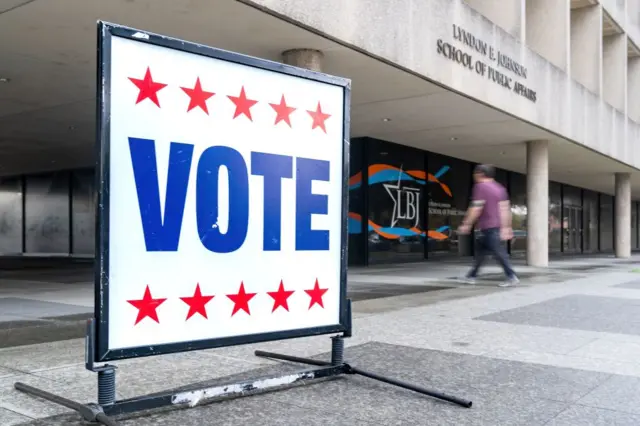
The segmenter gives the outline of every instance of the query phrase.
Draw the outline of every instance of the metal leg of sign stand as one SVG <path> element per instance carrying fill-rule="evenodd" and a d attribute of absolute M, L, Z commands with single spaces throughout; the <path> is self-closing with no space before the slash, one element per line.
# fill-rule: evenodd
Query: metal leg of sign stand
<path fill-rule="evenodd" d="M 112 365 L 95 366 L 93 362 L 93 346 L 95 337 L 94 319 L 88 321 L 86 341 L 86 369 L 98 373 L 98 404 L 82 404 L 55 394 L 36 388 L 20 382 L 14 384 L 14 389 L 71 409 L 77 412 L 82 416 L 84 420 L 110 426 L 118 426 L 117 422 L 109 417 L 105 413 L 104 408 L 115 403 L 116 396 L 115 381 L 115 374 L 116 367 Z"/>
<path fill-rule="evenodd" d="M 287 355 L 257 350 L 255 356 L 305 364 L 319 366 L 344 366 L 344 374 L 356 374 L 389 384 L 413 391 L 438 399 L 442 400 L 468 408 L 472 408 L 472 401 L 460 398 L 437 391 L 429 389 L 395 379 L 376 374 L 350 365 L 344 362 L 344 337 L 351 337 L 350 331 L 340 336 L 333 336 L 332 341 L 331 362 Z"/>
<path fill-rule="evenodd" d="M 79 403 L 30 386 L 23 383 L 15 383 L 15 389 L 75 410 L 87 421 L 101 423 L 108 426 L 117 426 L 117 422 L 108 416 L 127 414 L 166 407 L 173 407 L 178 408 L 186 406 L 190 407 L 232 397 L 237 397 L 306 383 L 311 380 L 338 376 L 346 373 L 346 366 L 340 362 L 334 365 L 329 364 L 297 372 L 261 378 L 235 383 L 230 383 L 203 388 L 178 391 L 170 391 L 122 400 L 116 400 L 116 367 L 108 364 L 100 366 L 95 366 L 93 360 L 95 336 L 94 320 L 89 320 L 86 343 L 86 369 L 97 373 L 98 385 L 98 403 L 84 405 Z"/>
<path fill-rule="evenodd" d="M 93 361 L 95 334 L 94 319 L 88 323 L 86 346 L 86 368 L 91 371 L 97 373 L 98 389 L 98 403 L 82 404 L 19 382 L 15 383 L 15 388 L 19 391 L 41 398 L 77 411 L 85 420 L 109 426 L 117 426 L 117 422 L 108 416 L 127 414 L 166 407 L 180 408 L 185 406 L 192 407 L 215 401 L 304 384 L 312 380 L 339 376 L 346 374 L 357 374 L 467 407 L 471 407 L 472 402 L 400 381 L 375 374 L 352 366 L 344 362 L 344 338 L 351 337 L 351 326 L 341 335 L 332 337 L 331 361 L 329 362 L 260 351 L 254 353 L 258 356 L 311 365 L 318 367 L 297 372 L 261 378 L 235 383 L 230 383 L 201 388 L 177 391 L 169 391 L 122 400 L 116 400 L 116 367 L 108 364 L 96 366 Z M 348 308 L 350 318 L 350 300 Z"/>

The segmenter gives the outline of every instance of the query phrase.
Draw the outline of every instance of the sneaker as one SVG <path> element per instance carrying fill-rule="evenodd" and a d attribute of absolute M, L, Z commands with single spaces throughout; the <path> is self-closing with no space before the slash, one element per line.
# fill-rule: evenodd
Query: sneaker
<path fill-rule="evenodd" d="M 499 287 L 508 287 L 513 286 L 519 283 L 520 282 L 516 275 L 515 277 L 510 278 L 499 284 Z"/>
<path fill-rule="evenodd" d="M 464 276 L 457 279 L 461 282 L 465 284 L 474 285 L 476 284 L 476 278 L 472 277 Z"/>

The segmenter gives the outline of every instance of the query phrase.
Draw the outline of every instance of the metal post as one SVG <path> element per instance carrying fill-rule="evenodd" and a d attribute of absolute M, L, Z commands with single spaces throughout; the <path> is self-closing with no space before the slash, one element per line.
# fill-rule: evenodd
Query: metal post
<path fill-rule="evenodd" d="M 338 335 L 332 337 L 331 365 L 336 366 L 344 364 L 344 341 L 343 337 Z"/>
<path fill-rule="evenodd" d="M 98 371 L 98 404 L 101 406 L 111 405 L 115 403 L 116 399 L 116 373 L 115 369 L 111 368 L 106 368 Z"/>
<path fill-rule="evenodd" d="M 100 366 L 96 366 L 94 362 L 95 334 L 95 319 L 88 320 L 87 326 L 85 350 L 85 366 L 87 370 L 97 373 L 98 389 L 98 404 L 101 406 L 113 405 L 116 401 L 116 366 L 107 364 Z"/>

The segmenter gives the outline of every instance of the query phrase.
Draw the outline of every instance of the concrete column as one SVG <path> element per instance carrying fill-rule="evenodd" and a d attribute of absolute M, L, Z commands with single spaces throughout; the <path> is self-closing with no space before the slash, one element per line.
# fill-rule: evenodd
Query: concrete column
<path fill-rule="evenodd" d="M 322 52 L 314 49 L 291 49 L 293 50 L 288 50 L 282 53 L 282 57 L 285 64 L 320 72 L 322 71 L 322 63 L 324 56 Z"/>
<path fill-rule="evenodd" d="M 548 141 L 529 141 L 527 145 L 527 228 L 527 264 L 531 266 L 542 267 L 548 266 L 548 246 L 549 224 L 548 220 L 549 204 L 548 151 Z"/>
<path fill-rule="evenodd" d="M 621 258 L 628 258 L 631 254 L 631 192 L 630 173 L 615 173 L 615 216 L 614 220 L 615 234 L 615 256 Z"/>

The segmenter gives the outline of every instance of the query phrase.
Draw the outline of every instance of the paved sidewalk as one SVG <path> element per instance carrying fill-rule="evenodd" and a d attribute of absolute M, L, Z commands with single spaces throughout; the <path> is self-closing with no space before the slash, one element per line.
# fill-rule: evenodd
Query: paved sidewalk
<path fill-rule="evenodd" d="M 633 272 L 640 259 L 620 262 L 601 258 L 568 260 L 554 264 L 547 270 L 521 267 L 522 287 L 498 289 L 499 270 L 487 267 L 485 280 L 472 287 L 459 285 L 450 279 L 464 271 L 467 265 L 433 264 L 401 265 L 351 270 L 349 275 L 354 299 L 354 337 L 347 340 L 347 359 L 354 365 L 474 400 L 473 408 L 465 409 L 366 379 L 351 376 L 321 383 L 182 410 L 157 413 L 134 419 L 120 419 L 121 425 L 238 425 L 248 423 L 272 425 L 602 425 L 640 425 L 640 274 Z M 95 400 L 96 386 L 94 375 L 84 370 L 82 338 L 41 344 L 0 349 L 0 425 L 82 425 L 78 416 L 65 409 L 13 391 L 13 382 L 20 381 L 84 402 Z M 118 362 L 118 397 L 123 398 L 184 386 L 207 379 L 216 383 L 300 368 L 257 358 L 252 353 L 257 348 L 303 356 L 317 356 L 327 359 L 330 343 L 327 336 L 315 337 Z"/>

